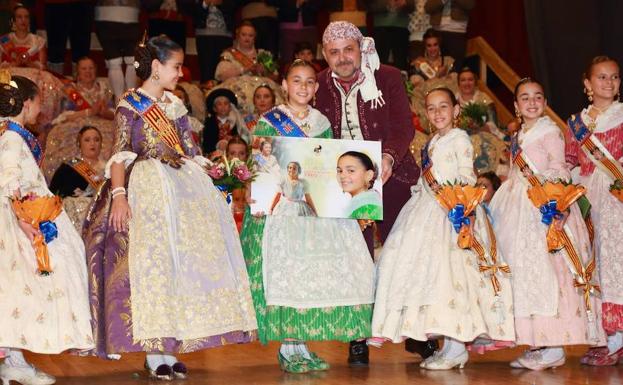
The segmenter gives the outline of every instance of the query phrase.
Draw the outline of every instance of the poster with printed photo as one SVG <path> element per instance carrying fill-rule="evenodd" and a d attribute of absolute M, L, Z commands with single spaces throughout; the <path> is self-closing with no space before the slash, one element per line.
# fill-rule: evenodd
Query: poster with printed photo
<path fill-rule="evenodd" d="M 254 142 L 260 144 L 257 152 L 253 156 L 258 175 L 252 184 L 251 193 L 252 200 L 251 209 L 252 214 L 324 217 L 383 220 L 382 195 L 382 182 L 380 177 L 381 157 L 381 142 L 287 137 L 255 137 Z"/>

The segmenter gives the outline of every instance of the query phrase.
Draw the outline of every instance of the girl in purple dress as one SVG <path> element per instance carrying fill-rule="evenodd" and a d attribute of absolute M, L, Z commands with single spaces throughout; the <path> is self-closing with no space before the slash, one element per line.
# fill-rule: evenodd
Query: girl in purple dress
<path fill-rule="evenodd" d="M 232 343 L 248 342 L 257 328 L 246 269 L 236 228 L 227 204 L 203 168 L 206 162 L 192 138 L 187 111 L 182 101 L 172 93 L 182 72 L 184 53 L 178 45 L 164 36 L 159 36 L 137 46 L 134 65 L 138 76 L 144 80 L 142 88 L 129 90 L 121 99 L 115 112 L 118 129 L 112 156 L 105 169 L 106 182 L 100 190 L 88 216 L 84 231 L 90 274 L 90 296 L 93 313 L 97 355 L 103 357 L 144 350 L 147 354 L 145 366 L 152 377 L 162 379 L 185 378 L 188 370 L 174 355 Z"/>

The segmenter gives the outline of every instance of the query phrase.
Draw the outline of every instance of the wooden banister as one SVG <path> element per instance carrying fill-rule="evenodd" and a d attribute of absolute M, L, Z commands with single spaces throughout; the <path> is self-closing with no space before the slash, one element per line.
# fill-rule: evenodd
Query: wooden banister
<path fill-rule="evenodd" d="M 491 97 L 495 104 L 502 121 L 507 118 L 506 123 L 515 116 L 500 102 L 486 85 L 487 71 L 492 71 L 508 89 L 509 91 L 513 92 L 515 86 L 521 79 L 512 69 L 482 37 L 479 36 L 474 38 L 469 39 L 467 45 L 466 56 L 476 56 L 479 60 L 480 75 L 479 85 L 480 89 Z M 549 106 L 546 106 L 545 112 L 559 127 L 564 132 L 566 129 L 566 122 L 559 117 Z"/>

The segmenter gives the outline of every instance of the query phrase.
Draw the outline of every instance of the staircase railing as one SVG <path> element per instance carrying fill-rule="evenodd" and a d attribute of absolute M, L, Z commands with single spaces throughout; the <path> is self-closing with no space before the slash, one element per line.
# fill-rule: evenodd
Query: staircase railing
<path fill-rule="evenodd" d="M 496 106 L 499 122 L 506 124 L 515 118 L 514 114 L 504 105 L 491 89 L 488 84 L 490 78 L 489 71 L 491 71 L 500 82 L 512 93 L 516 84 L 520 81 L 520 78 L 511 68 L 482 37 L 475 37 L 468 41 L 466 54 L 467 58 L 472 56 L 477 58 L 479 65 L 479 88 L 491 98 Z M 564 131 L 566 128 L 566 123 L 547 105 L 544 112 Z"/>

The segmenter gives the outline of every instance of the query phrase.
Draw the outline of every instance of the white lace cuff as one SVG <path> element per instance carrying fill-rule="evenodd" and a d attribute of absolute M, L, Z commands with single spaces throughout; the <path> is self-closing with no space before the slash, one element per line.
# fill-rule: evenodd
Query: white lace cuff
<path fill-rule="evenodd" d="M 51 123 L 53 125 L 61 124 L 62 123 L 69 119 L 70 117 L 76 113 L 76 111 L 64 111 L 55 118 Z"/>
<path fill-rule="evenodd" d="M 201 155 L 197 155 L 193 157 L 193 161 L 200 165 L 201 167 L 212 166 L 213 163 L 208 159 L 205 157 Z"/>
<path fill-rule="evenodd" d="M 542 183 L 549 181 L 553 182 L 557 182 L 561 180 L 565 182 L 569 182 L 570 180 L 570 173 L 566 172 L 562 172 L 557 170 L 547 170 L 540 175 L 539 176 Z"/>
<path fill-rule="evenodd" d="M 123 163 L 126 168 L 131 164 L 132 164 L 137 157 L 137 154 L 129 151 L 122 151 L 113 155 L 108 161 L 105 167 L 105 173 L 104 175 L 106 179 L 110 179 L 111 175 L 110 176 L 110 171 L 112 164 L 117 163 Z"/>

